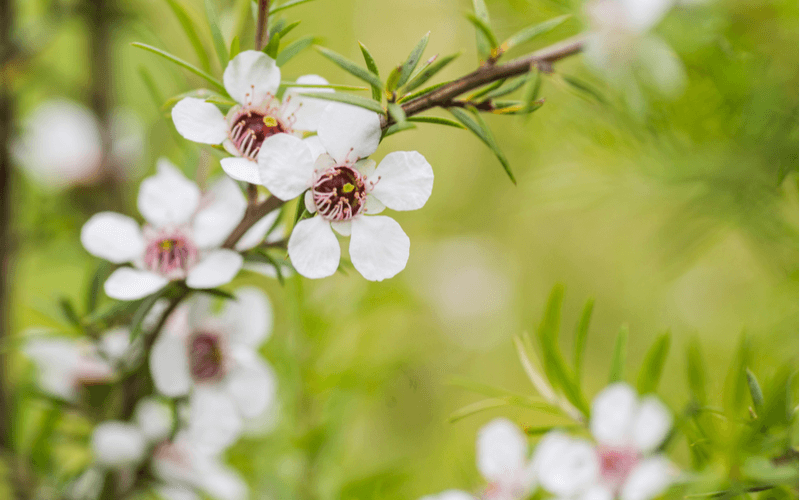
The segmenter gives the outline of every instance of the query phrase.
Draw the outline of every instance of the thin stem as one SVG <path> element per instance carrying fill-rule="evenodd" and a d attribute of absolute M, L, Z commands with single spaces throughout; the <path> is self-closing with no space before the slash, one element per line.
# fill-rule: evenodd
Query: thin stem
<path fill-rule="evenodd" d="M 260 51 L 269 42 L 269 36 L 267 30 L 269 11 L 269 0 L 258 0 L 258 10 L 255 40 L 255 49 Z"/>
<path fill-rule="evenodd" d="M 499 80 L 527 73 L 537 67 L 546 70 L 550 70 L 550 66 L 555 62 L 582 51 L 585 43 L 585 38 L 580 35 L 575 37 L 562 41 L 530 54 L 501 65 L 485 65 L 462 77 L 427 94 L 406 102 L 402 106 L 406 116 L 412 116 L 432 108 L 450 105 L 457 96 L 469 91 Z M 394 122 L 390 117 L 381 116 L 381 126 L 385 129 Z"/>
<path fill-rule="evenodd" d="M 242 220 L 229 236 L 223 245 L 223 248 L 232 249 L 245 233 L 257 222 L 266 215 L 281 206 L 285 202 L 273 196 L 271 196 L 261 203 L 249 205 Z"/>

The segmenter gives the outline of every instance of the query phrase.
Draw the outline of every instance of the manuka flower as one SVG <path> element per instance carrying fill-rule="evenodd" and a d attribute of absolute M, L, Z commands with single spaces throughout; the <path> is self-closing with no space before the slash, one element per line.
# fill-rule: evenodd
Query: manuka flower
<path fill-rule="evenodd" d="M 259 180 L 256 158 L 265 139 L 277 134 L 289 134 L 302 135 L 303 131 L 316 132 L 320 112 L 328 105 L 324 101 L 300 96 L 295 88 L 288 88 L 282 103 L 276 96 L 280 84 L 281 72 L 274 60 L 262 52 L 250 50 L 241 52 L 231 60 L 224 72 L 223 83 L 228 93 L 238 104 L 232 107 L 226 116 L 213 104 L 199 98 L 187 97 L 178 102 L 172 109 L 172 117 L 179 134 L 192 141 L 207 144 L 222 145 L 235 158 L 225 158 L 221 160 L 222 169 L 234 179 L 256 184 Z M 316 75 L 306 75 L 297 79 L 299 84 L 328 84 L 326 80 Z M 310 88 L 305 92 L 330 91 L 330 89 Z"/>
<path fill-rule="evenodd" d="M 270 305 L 264 293 L 255 288 L 240 288 L 234 292 L 237 300 L 226 302 L 222 310 L 215 315 L 211 298 L 197 295 L 192 303 L 181 307 L 170 317 L 155 343 L 150 354 L 150 369 L 156 389 L 167 397 L 189 396 L 190 424 L 188 431 L 194 439 L 204 443 L 213 450 L 218 451 L 233 443 L 239 436 L 244 422 L 263 415 L 274 401 L 276 381 L 272 369 L 255 351 L 271 332 L 272 314 Z"/>
<path fill-rule="evenodd" d="M 672 419 L 668 411 L 656 397 L 649 396 L 639 400 L 634 390 L 626 383 L 614 383 L 597 395 L 593 403 L 590 428 L 597 445 L 556 432 L 546 435 L 537 448 L 535 463 L 541 487 L 562 498 L 605 500 L 649 500 L 659 495 L 674 481 L 676 473 L 674 466 L 662 455 L 655 452 L 671 429 Z"/>
<path fill-rule="evenodd" d="M 102 212 L 94 215 L 82 228 L 81 241 L 89 253 L 117 264 L 132 263 L 134 267 L 121 267 L 111 274 L 104 286 L 107 296 L 121 300 L 136 300 L 156 292 L 174 280 L 186 280 L 187 287 L 199 289 L 216 287 L 231 282 L 242 266 L 242 257 L 236 251 L 220 248 L 224 240 L 240 221 L 246 208 L 246 199 L 234 181 L 226 177 L 221 178 L 207 193 L 201 194 L 197 186 L 165 159 L 159 161 L 157 175 L 145 179 L 141 185 L 138 198 L 138 209 L 147 222 L 142 229 L 133 218 L 113 212 Z M 252 230 L 265 232 L 270 228 L 258 223 Z M 249 234 L 247 240 L 258 239 L 258 235 Z"/>
<path fill-rule="evenodd" d="M 344 236 L 350 236 L 350 258 L 355 268 L 368 280 L 379 281 L 393 277 L 405 267 L 409 255 L 410 241 L 397 222 L 387 216 L 375 216 L 386 207 L 396 210 L 414 210 L 423 207 L 432 192 L 434 172 L 423 156 L 417 152 L 394 152 L 387 155 L 376 168 L 374 161 L 365 158 L 377 150 L 381 132 L 378 114 L 353 106 L 336 104 L 326 107 L 317 134 L 324 153 L 294 136 L 276 135 L 265 140 L 258 156 L 261 182 L 278 199 L 289 200 L 306 192 L 304 200 L 307 210 L 315 216 L 299 222 L 293 230 L 288 243 L 289 256 L 296 271 L 307 278 L 320 278 L 332 275 L 339 266 L 340 247 L 332 228 Z"/>

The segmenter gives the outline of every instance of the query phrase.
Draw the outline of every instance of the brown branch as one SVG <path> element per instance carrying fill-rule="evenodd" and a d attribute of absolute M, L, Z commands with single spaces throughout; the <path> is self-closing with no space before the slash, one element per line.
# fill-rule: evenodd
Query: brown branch
<path fill-rule="evenodd" d="M 257 222 L 266 215 L 279 207 L 285 203 L 274 196 L 271 196 L 259 204 L 249 205 L 242 220 L 229 236 L 223 244 L 223 248 L 232 249 L 242 236 Z"/>
<path fill-rule="evenodd" d="M 460 78 L 429 93 L 401 104 L 406 116 L 412 116 L 432 108 L 449 105 L 461 94 L 499 80 L 528 73 L 536 67 L 547 71 L 551 70 L 552 63 L 578 53 L 583 50 L 585 39 L 580 35 L 552 45 L 528 55 L 500 65 L 484 65 L 471 73 Z M 394 122 L 390 117 L 381 116 L 381 126 L 385 129 Z"/>
<path fill-rule="evenodd" d="M 255 49 L 261 51 L 269 40 L 267 29 L 269 10 L 269 0 L 258 0 L 258 11 L 256 27 L 255 44 Z"/>

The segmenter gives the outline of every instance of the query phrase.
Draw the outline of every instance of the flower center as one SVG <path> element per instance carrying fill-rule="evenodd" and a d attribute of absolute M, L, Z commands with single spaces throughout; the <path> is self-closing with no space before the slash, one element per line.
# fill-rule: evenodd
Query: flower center
<path fill-rule="evenodd" d="M 600 470 L 601 476 L 606 483 L 616 489 L 622 485 L 639 460 L 639 453 L 634 448 L 613 448 L 600 446 L 597 451 L 600 461 Z"/>
<path fill-rule="evenodd" d="M 194 380 L 199 382 L 217 379 L 224 373 L 224 355 L 219 335 L 201 332 L 194 335 L 190 342 L 189 349 L 190 371 Z"/>
<path fill-rule="evenodd" d="M 177 232 L 172 234 L 161 234 L 152 239 L 146 247 L 144 263 L 147 268 L 171 279 L 179 279 L 185 277 L 186 271 L 196 262 L 198 254 L 197 249 L 191 240 L 183 234 Z"/>
<path fill-rule="evenodd" d="M 240 112 L 233 121 L 230 132 L 230 137 L 236 148 L 243 156 L 254 160 L 264 140 L 273 135 L 286 132 L 290 129 L 280 120 L 268 113 L 251 109 Z"/>
<path fill-rule="evenodd" d="M 346 221 L 361 213 L 365 205 L 367 193 L 365 178 L 356 170 L 347 166 L 337 166 L 327 170 L 315 183 L 312 188 L 313 199 L 319 214 L 326 219 L 336 221 Z"/>

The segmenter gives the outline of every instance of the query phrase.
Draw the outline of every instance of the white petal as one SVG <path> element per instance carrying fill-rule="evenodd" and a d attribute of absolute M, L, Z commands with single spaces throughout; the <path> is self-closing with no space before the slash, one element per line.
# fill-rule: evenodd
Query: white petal
<path fill-rule="evenodd" d="M 234 278 L 241 268 L 243 263 L 243 259 L 241 255 L 232 250 L 220 249 L 211 252 L 189 271 L 186 281 L 187 286 L 197 289 L 210 288 L 214 288 L 228 283 Z"/>
<path fill-rule="evenodd" d="M 268 94 L 274 95 L 279 87 L 281 74 L 274 60 L 261 51 L 248 50 L 240 53 L 229 62 L 223 74 L 223 83 L 229 95 L 238 102 L 242 104 L 260 104 Z"/>
<path fill-rule="evenodd" d="M 633 438 L 638 449 L 644 454 L 651 452 L 663 442 L 670 430 L 672 425 L 672 417 L 669 411 L 659 399 L 654 396 L 648 396 L 643 399 L 634 418 L 632 428 Z"/>
<path fill-rule="evenodd" d="M 335 273 L 338 267 L 341 251 L 338 241 L 331 228 L 330 223 L 321 217 L 317 216 L 299 222 L 295 227 L 288 242 L 288 251 L 292 264 L 298 273 L 308 278 L 314 279 L 327 277 Z"/>
<path fill-rule="evenodd" d="M 476 500 L 475 496 L 459 490 L 447 490 L 437 495 L 431 495 L 420 498 L 419 500 Z"/>
<path fill-rule="evenodd" d="M 199 496 L 191 490 L 181 486 L 171 484 L 169 485 L 163 485 L 158 487 L 156 491 L 159 496 L 165 500 L 200 500 Z"/>
<path fill-rule="evenodd" d="M 142 255 L 144 250 L 144 240 L 138 223 L 133 219 L 127 216 L 112 212 L 101 212 L 92 216 L 83 226 L 81 230 L 81 242 L 86 250 L 91 254 L 117 264 L 133 261 Z"/>
<path fill-rule="evenodd" d="M 640 75 L 645 82 L 666 97 L 673 98 L 678 97 L 684 89 L 686 82 L 686 73 L 682 62 L 669 45 L 656 36 L 645 36 L 640 38 L 638 46 L 638 56 L 637 61 L 641 70 Z"/>
<path fill-rule="evenodd" d="M 207 144 L 220 144 L 228 137 L 228 125 L 224 116 L 217 106 L 198 98 L 186 97 L 177 103 L 172 110 L 172 118 L 179 134 L 190 141 Z"/>
<path fill-rule="evenodd" d="M 321 141 L 327 152 L 339 163 L 346 163 L 353 164 L 358 160 L 374 153 L 378 146 L 381 134 L 380 121 L 376 113 L 359 107 L 348 105 L 329 106 L 323 114 L 318 133 Z"/>
<path fill-rule="evenodd" d="M 280 210 L 273 210 L 248 229 L 235 246 L 237 251 L 243 251 L 251 249 L 263 242 L 268 231 L 272 228 L 280 214 Z"/>
<path fill-rule="evenodd" d="M 657 455 L 643 460 L 638 464 L 630 474 L 622 487 L 620 494 L 620 500 L 649 500 L 661 494 L 673 481 L 676 475 L 673 467 L 669 460 L 660 455 Z"/>
<path fill-rule="evenodd" d="M 157 161 L 157 174 L 144 179 L 141 184 L 137 200 L 138 209 L 147 221 L 157 227 L 169 225 L 178 225 L 188 222 L 197 208 L 200 197 L 200 191 L 196 184 L 188 179 L 184 174 L 167 159 L 162 158 Z"/>
<path fill-rule="evenodd" d="M 231 351 L 236 365 L 226 378 L 227 387 L 229 392 L 236 402 L 240 412 L 246 418 L 254 418 L 262 415 L 275 400 L 276 388 L 276 376 L 270 367 L 251 349 L 241 347 Z"/>
<path fill-rule="evenodd" d="M 81 355 L 77 342 L 64 338 L 35 338 L 24 343 L 23 352 L 37 365 L 38 373 L 37 380 L 42 389 L 52 395 L 71 401 L 77 397 L 77 381 L 74 375 L 80 362 Z"/>
<path fill-rule="evenodd" d="M 343 236 L 351 236 L 351 230 L 352 226 L 351 221 L 344 221 L 338 222 L 331 222 L 331 227 L 338 233 Z"/>
<path fill-rule="evenodd" d="M 375 215 L 380 213 L 386 208 L 385 205 L 374 196 L 368 193 L 367 198 L 365 205 L 364 213 L 370 215 Z"/>
<path fill-rule="evenodd" d="M 236 182 L 227 177 L 221 177 L 203 197 L 203 208 L 195 216 L 193 222 L 193 230 L 194 242 L 201 248 L 219 247 L 241 221 L 246 210 L 247 202 Z"/>
<path fill-rule="evenodd" d="M 140 342 L 130 343 L 130 330 L 126 326 L 105 332 L 101 337 L 98 348 L 108 361 L 115 365 L 130 366 L 137 361 L 144 351 Z"/>
<path fill-rule="evenodd" d="M 245 500 L 248 496 L 248 488 L 246 484 L 239 474 L 233 470 L 218 463 L 208 466 L 198 466 L 199 478 L 198 485 L 206 492 L 216 499 L 221 500 Z"/>
<path fill-rule="evenodd" d="M 173 422 L 173 413 L 171 408 L 166 404 L 152 397 L 147 397 L 142 399 L 137 403 L 134 416 L 136 422 L 140 430 L 150 443 L 156 444 L 161 442 L 169 436 L 172 430 Z"/>
<path fill-rule="evenodd" d="M 316 207 L 313 194 L 310 190 L 305 192 L 304 201 L 305 207 L 308 212 L 312 214 L 316 213 Z"/>
<path fill-rule="evenodd" d="M 354 168 L 360 172 L 364 177 L 369 178 L 374 174 L 376 169 L 377 163 L 372 158 L 368 158 L 357 161 Z"/>
<path fill-rule="evenodd" d="M 373 281 L 381 281 L 394 276 L 404 269 L 408 260 L 410 247 L 410 240 L 396 221 L 388 216 L 362 216 L 352 219 L 352 234 L 350 244 L 350 257 L 355 268 L 367 279 Z"/>
<path fill-rule="evenodd" d="M 114 421 L 108 421 L 96 426 L 92 436 L 92 447 L 95 459 L 99 464 L 106 467 L 115 468 L 136 464 L 144 458 L 146 447 L 145 437 L 136 425 Z"/>
<path fill-rule="evenodd" d="M 487 481 L 505 483 L 520 473 L 525 465 L 528 445 L 525 436 L 517 426 L 507 419 L 498 418 L 481 428 L 477 437 L 477 465 L 480 472 Z"/>
<path fill-rule="evenodd" d="M 170 397 L 178 397 L 188 393 L 192 384 L 186 340 L 173 332 L 164 330 L 160 333 L 150 353 L 150 369 L 155 387 L 161 393 Z"/>
<path fill-rule="evenodd" d="M 606 486 L 598 484 L 591 487 L 587 490 L 580 496 L 578 500 L 614 500 L 615 496 L 613 491 Z"/>
<path fill-rule="evenodd" d="M 322 114 L 331 102 L 329 101 L 297 95 L 300 93 L 327 92 L 335 92 L 330 88 L 313 88 L 291 87 L 286 90 L 286 95 L 291 97 L 291 103 L 299 105 L 294 112 L 295 121 L 293 128 L 297 130 L 310 131 L 317 131 Z M 328 84 L 329 82 L 323 77 L 316 75 L 304 75 L 296 79 L 297 83 L 308 84 Z"/>
<path fill-rule="evenodd" d="M 226 307 L 221 315 L 224 323 L 229 326 L 231 343 L 239 344 L 253 348 L 260 346 L 270 335 L 273 325 L 273 314 L 272 307 L 266 294 L 260 289 L 253 287 L 241 287 L 234 291 L 236 301 L 226 301 Z"/>
<path fill-rule="evenodd" d="M 584 440 L 571 438 L 561 432 L 555 431 L 547 434 L 537 445 L 533 461 L 539 482 L 542 487 L 553 494 L 564 497 L 571 497 L 588 488 L 597 482 L 599 474 L 599 465 L 596 452 L 593 446 Z"/>
<path fill-rule="evenodd" d="M 258 163 L 261 182 L 273 195 L 284 201 L 292 199 L 298 196 L 311 185 L 313 178 L 315 161 L 310 150 L 302 139 L 287 134 L 275 134 L 264 141 L 258 154 Z"/>
<path fill-rule="evenodd" d="M 628 26 L 633 30 L 642 32 L 648 30 L 660 21 L 668 11 L 674 4 L 673 0 L 622 0 L 627 16 Z"/>
<path fill-rule="evenodd" d="M 104 287 L 105 292 L 109 297 L 120 300 L 137 300 L 152 294 L 161 289 L 169 283 L 169 279 L 151 272 L 127 267 L 123 267 L 114 271 L 105 282 Z"/>
<path fill-rule="evenodd" d="M 312 158 L 316 161 L 319 156 L 326 153 L 325 149 L 318 135 L 313 135 L 302 140 L 310 150 L 312 154 Z"/>
<path fill-rule="evenodd" d="M 415 210 L 424 206 L 431 194 L 434 180 L 433 170 L 425 158 L 419 153 L 415 151 L 401 151 L 388 154 L 378 166 L 374 174 L 368 180 L 375 183 L 371 193 L 385 205 L 394 210 Z"/>
<path fill-rule="evenodd" d="M 246 158 L 238 157 L 231 157 L 220 160 L 221 165 L 224 172 L 233 179 L 246 182 L 253 184 L 261 185 L 262 183 L 259 173 L 259 169 L 258 164 L 254 161 Z"/>
<path fill-rule="evenodd" d="M 592 407 L 590 426 L 592 434 L 599 443 L 610 446 L 626 446 L 630 444 L 633 421 L 638 405 L 637 396 L 635 392 L 628 384 L 620 382 L 608 386 L 595 397 Z"/>
<path fill-rule="evenodd" d="M 228 393 L 216 387 L 200 385 L 196 387 L 190 398 L 190 416 L 189 431 L 190 435 L 197 445 L 210 451 L 218 452 L 228 447 L 238 439 L 241 431 L 242 421 L 234 401 Z"/>

